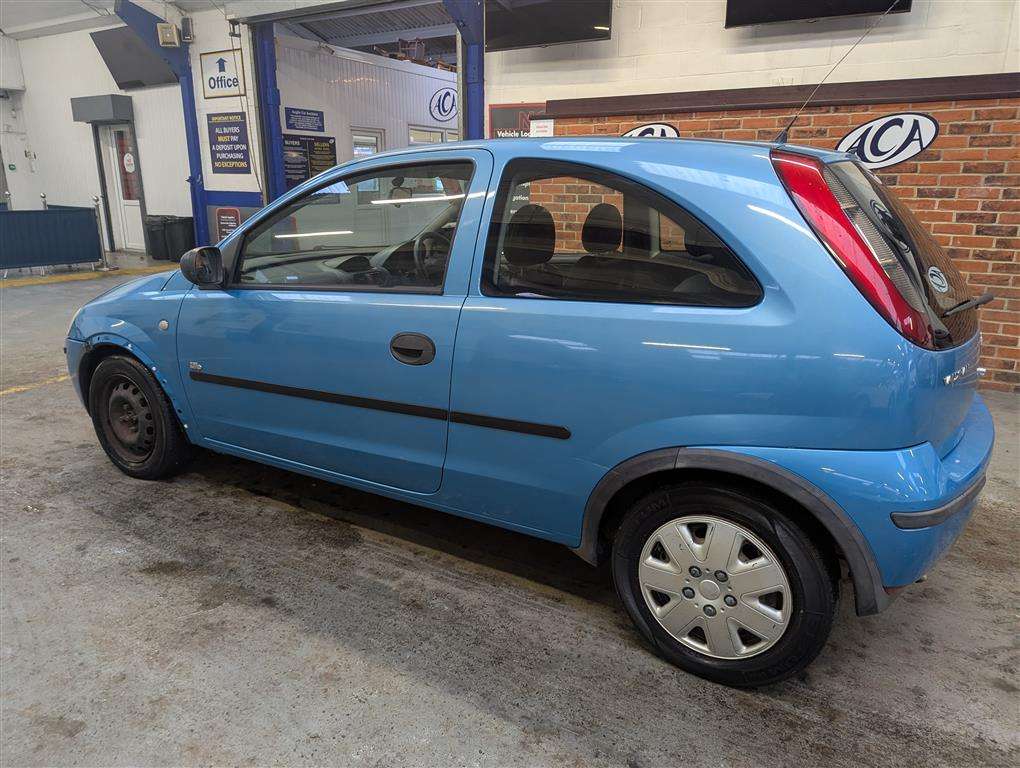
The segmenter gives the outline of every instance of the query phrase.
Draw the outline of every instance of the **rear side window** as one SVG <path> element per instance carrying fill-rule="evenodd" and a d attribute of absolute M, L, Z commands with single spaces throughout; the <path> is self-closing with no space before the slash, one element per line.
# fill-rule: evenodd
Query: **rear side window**
<path fill-rule="evenodd" d="M 483 276 L 483 292 L 492 295 L 638 303 L 656 303 L 745 308 L 758 303 L 762 290 L 752 274 L 724 243 L 698 220 L 671 201 L 635 183 L 614 174 L 569 163 L 533 160 L 509 163 L 500 184 L 489 233 Z"/>

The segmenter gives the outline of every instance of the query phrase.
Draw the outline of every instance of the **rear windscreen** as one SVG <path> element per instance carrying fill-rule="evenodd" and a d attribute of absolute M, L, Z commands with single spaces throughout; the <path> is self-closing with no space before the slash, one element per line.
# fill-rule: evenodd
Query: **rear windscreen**
<path fill-rule="evenodd" d="M 907 301 L 928 314 L 938 348 L 956 346 L 970 339 L 978 330 L 977 310 L 973 308 L 946 314 L 973 296 L 964 278 L 928 230 L 879 178 L 856 163 L 847 161 L 829 166 L 846 189 L 856 200 L 867 220 L 856 224 L 877 254 L 893 252 L 911 280 L 911 286 L 898 286 Z"/>

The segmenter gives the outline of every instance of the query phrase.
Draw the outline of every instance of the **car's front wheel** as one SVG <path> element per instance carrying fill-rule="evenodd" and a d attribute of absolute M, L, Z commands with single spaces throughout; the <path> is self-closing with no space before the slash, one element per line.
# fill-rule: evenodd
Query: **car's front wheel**
<path fill-rule="evenodd" d="M 679 484 L 660 488 L 638 500 L 625 516 L 613 540 L 613 574 L 617 591 L 636 625 L 664 658 L 692 673 L 727 685 L 750 687 L 779 682 L 802 669 L 822 650 L 834 619 L 838 591 L 830 566 L 809 536 L 780 510 L 752 496 L 726 488 L 700 484 Z"/>
<path fill-rule="evenodd" d="M 183 432 L 166 395 L 146 368 L 136 360 L 127 356 L 113 355 L 102 360 L 93 372 L 89 385 L 89 409 L 99 441 L 112 462 L 126 474 L 139 479 L 158 479 L 177 473 L 191 456 L 191 446 Z"/>

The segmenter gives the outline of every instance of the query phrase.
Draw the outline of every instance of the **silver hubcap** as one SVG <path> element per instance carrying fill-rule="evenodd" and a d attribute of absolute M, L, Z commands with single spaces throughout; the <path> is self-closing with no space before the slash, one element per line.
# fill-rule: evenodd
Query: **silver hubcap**
<path fill-rule="evenodd" d="M 724 659 L 746 658 L 766 651 L 778 641 L 786 629 L 791 612 L 789 583 L 782 565 L 770 548 L 755 533 L 736 523 L 706 514 L 675 519 L 657 529 L 647 540 L 641 552 L 638 577 L 643 597 L 648 608 L 662 627 L 681 644 L 708 656 Z"/>

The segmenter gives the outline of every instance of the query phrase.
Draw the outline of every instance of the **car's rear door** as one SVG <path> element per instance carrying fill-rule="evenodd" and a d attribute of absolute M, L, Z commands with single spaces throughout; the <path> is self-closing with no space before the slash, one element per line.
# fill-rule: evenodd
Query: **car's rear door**
<path fill-rule="evenodd" d="M 426 151 L 388 159 L 376 158 L 328 176 L 262 215 L 243 236 L 226 290 L 192 290 L 183 302 L 178 331 L 178 351 L 198 434 L 213 448 L 301 469 L 307 468 L 416 493 L 434 493 L 440 486 L 446 447 L 451 369 L 455 334 L 465 296 L 481 211 L 493 163 L 487 150 L 466 150 Z M 427 231 L 429 236 L 419 239 L 417 260 L 412 241 Z"/>

